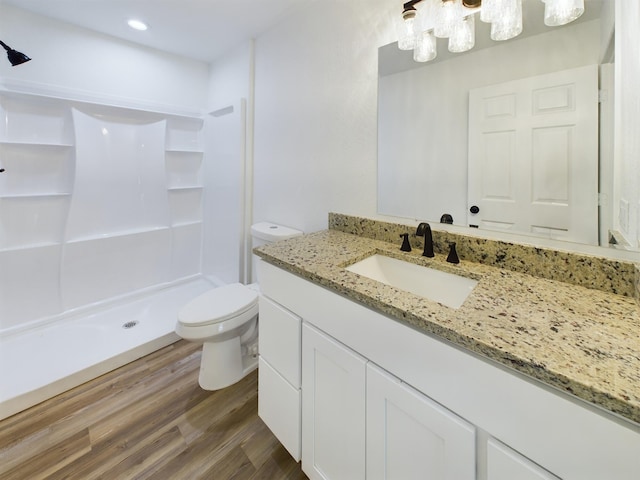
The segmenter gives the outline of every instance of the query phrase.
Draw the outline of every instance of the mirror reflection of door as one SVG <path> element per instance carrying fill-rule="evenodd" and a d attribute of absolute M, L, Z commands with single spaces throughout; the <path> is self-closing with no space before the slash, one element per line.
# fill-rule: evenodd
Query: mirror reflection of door
<path fill-rule="evenodd" d="M 487 229 L 528 232 L 535 235 L 598 245 L 598 224 L 592 220 L 598 216 L 598 69 L 597 64 L 470 90 L 469 102 L 468 207 L 479 206 L 478 214 L 468 212 L 468 223 Z"/>

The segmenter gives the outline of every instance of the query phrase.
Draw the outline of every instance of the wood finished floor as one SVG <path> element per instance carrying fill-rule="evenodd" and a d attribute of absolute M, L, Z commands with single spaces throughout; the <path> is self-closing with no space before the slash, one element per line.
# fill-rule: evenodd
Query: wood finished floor
<path fill-rule="evenodd" d="M 253 373 L 235 385 L 214 393 L 201 390 L 197 382 L 200 359 L 200 346 L 180 340 L 174 344 L 4 420 L 0 421 L 0 480 L 76 479 L 80 480 L 99 479 L 109 480 L 134 479 L 177 480 L 214 479 L 306 479 L 300 468 L 257 416 L 257 372 Z"/>

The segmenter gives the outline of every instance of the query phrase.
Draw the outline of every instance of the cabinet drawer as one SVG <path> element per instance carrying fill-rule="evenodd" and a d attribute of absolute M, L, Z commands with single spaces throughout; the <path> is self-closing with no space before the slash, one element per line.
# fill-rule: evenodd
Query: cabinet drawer
<path fill-rule="evenodd" d="M 258 413 L 260 417 L 297 462 L 301 457 L 301 394 L 299 389 L 295 389 L 261 357 L 259 361 L 258 386 Z"/>
<path fill-rule="evenodd" d="M 301 381 L 300 375 L 301 343 L 301 319 L 265 296 L 261 296 L 259 306 L 259 348 L 260 356 L 264 359 L 295 388 L 299 388 Z"/>

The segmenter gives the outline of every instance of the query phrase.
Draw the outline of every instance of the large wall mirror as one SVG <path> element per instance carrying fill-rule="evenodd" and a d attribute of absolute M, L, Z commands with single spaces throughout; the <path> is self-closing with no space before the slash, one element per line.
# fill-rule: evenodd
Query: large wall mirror
<path fill-rule="evenodd" d="M 616 154 L 614 125 L 615 109 L 614 0 L 585 0 L 585 12 L 577 21 L 561 27 L 545 27 L 543 21 L 544 3 L 539 0 L 523 0 L 524 33 L 510 41 L 496 42 L 490 40 L 489 25 L 476 20 L 476 47 L 462 54 L 448 54 L 446 40 L 438 39 L 438 57 L 427 63 L 414 62 L 412 52 L 399 50 L 396 43 L 379 48 L 378 171 L 378 214 L 437 223 L 448 213 L 457 225 L 634 251 L 638 251 L 638 193 L 630 193 L 640 182 L 638 167 Z M 625 178 L 631 174 L 639 178 L 625 184 Z"/>

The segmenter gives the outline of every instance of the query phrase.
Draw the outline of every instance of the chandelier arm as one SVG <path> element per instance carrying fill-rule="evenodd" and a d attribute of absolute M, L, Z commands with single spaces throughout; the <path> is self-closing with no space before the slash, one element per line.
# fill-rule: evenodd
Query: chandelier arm
<path fill-rule="evenodd" d="M 421 2 L 423 0 L 410 0 L 403 4 L 403 13 L 407 11 L 414 10 L 415 10 L 415 5 Z"/>
<path fill-rule="evenodd" d="M 422 2 L 424 0 L 410 0 L 403 4 L 403 13 L 410 10 L 415 10 L 415 5 Z M 469 8 L 477 8 L 481 6 L 482 0 L 462 0 L 463 6 Z"/>

